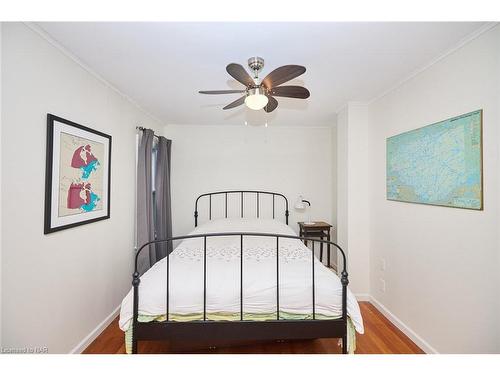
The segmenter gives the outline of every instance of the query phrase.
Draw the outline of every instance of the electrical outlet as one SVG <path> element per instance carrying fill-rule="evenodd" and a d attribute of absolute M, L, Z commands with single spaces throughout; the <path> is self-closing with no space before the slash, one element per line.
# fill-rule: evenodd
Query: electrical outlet
<path fill-rule="evenodd" d="M 385 271 L 386 269 L 386 262 L 385 258 L 382 258 L 380 261 L 380 271 Z"/>
<path fill-rule="evenodd" d="M 386 291 L 386 283 L 384 279 L 380 279 L 380 291 L 383 293 L 387 292 Z"/>

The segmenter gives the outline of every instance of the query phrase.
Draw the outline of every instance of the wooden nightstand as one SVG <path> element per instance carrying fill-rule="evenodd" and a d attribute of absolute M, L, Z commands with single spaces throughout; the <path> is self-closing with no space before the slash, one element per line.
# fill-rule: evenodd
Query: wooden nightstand
<path fill-rule="evenodd" d="M 322 221 L 315 221 L 314 224 L 306 224 L 303 222 L 298 222 L 299 227 L 300 231 L 299 236 L 302 237 L 315 237 L 329 241 L 330 241 L 330 232 L 332 225 Z M 330 246 L 328 243 L 327 248 L 327 262 L 329 268 L 331 266 L 330 251 Z M 323 242 L 320 245 L 320 260 L 322 263 L 323 251 Z M 305 239 L 305 244 L 307 247 L 307 242 Z"/>

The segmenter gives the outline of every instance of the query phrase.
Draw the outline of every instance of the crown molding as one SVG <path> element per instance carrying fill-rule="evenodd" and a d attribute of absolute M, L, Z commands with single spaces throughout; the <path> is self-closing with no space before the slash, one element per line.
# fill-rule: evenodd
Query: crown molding
<path fill-rule="evenodd" d="M 109 88 L 125 99 L 143 113 L 159 124 L 159 126 L 165 126 L 164 122 L 154 115 L 145 109 L 137 102 L 128 95 L 123 92 L 90 67 L 57 41 L 44 30 L 34 22 L 23 22 L 23 24 L 33 31 L 58 50 L 64 55 L 78 65 L 88 73 L 107 87 Z"/>

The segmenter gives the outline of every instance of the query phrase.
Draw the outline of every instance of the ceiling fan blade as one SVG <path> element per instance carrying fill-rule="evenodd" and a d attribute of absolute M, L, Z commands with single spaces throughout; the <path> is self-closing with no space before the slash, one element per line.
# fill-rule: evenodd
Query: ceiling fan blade
<path fill-rule="evenodd" d="M 271 94 L 275 96 L 295 98 L 304 99 L 308 98 L 310 96 L 310 92 L 305 88 L 300 86 L 278 86 L 280 87 L 275 87 L 270 90 Z"/>
<path fill-rule="evenodd" d="M 223 106 L 223 110 L 230 109 L 241 105 L 244 104 L 246 96 L 242 96 L 242 97 L 232 102 L 224 107 Z"/>
<path fill-rule="evenodd" d="M 239 93 L 243 93 L 246 91 L 244 90 L 213 90 L 209 91 L 199 91 L 200 94 L 228 94 Z"/>
<path fill-rule="evenodd" d="M 255 83 L 251 76 L 248 73 L 243 67 L 242 65 L 234 63 L 230 63 L 232 64 L 227 65 L 226 70 L 232 77 L 247 87 L 256 85 L 255 84 Z"/>
<path fill-rule="evenodd" d="M 272 112 L 273 111 L 277 108 L 278 104 L 278 101 L 273 97 L 269 95 L 268 94 L 268 99 L 269 99 L 268 103 L 264 108 L 264 110 L 268 113 Z"/>
<path fill-rule="evenodd" d="M 305 67 L 297 65 L 286 65 L 278 68 L 274 70 L 266 76 L 262 82 L 263 85 L 270 89 L 275 87 L 286 82 L 295 78 L 301 75 L 306 71 Z"/>

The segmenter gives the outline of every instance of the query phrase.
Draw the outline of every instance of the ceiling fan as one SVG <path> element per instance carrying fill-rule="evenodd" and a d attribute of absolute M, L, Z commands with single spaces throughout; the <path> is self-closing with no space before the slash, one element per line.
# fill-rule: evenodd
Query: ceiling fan
<path fill-rule="evenodd" d="M 273 111 L 278 107 L 278 102 L 274 97 L 287 97 L 292 98 L 305 99 L 310 96 L 310 92 L 304 87 L 291 85 L 285 86 L 280 85 L 301 75 L 306 71 L 305 67 L 297 65 L 288 65 L 282 66 L 269 73 L 261 82 L 257 76 L 264 66 L 264 59 L 260 57 L 253 57 L 248 60 L 248 65 L 253 74 L 253 79 L 248 73 L 241 64 L 232 63 L 227 65 L 226 70 L 232 77 L 245 86 L 245 90 L 228 90 L 198 91 L 202 94 L 229 94 L 240 93 L 245 95 L 222 108 L 225 110 L 234 108 L 245 103 L 249 109 L 256 110 L 264 109 L 268 113 Z"/>

